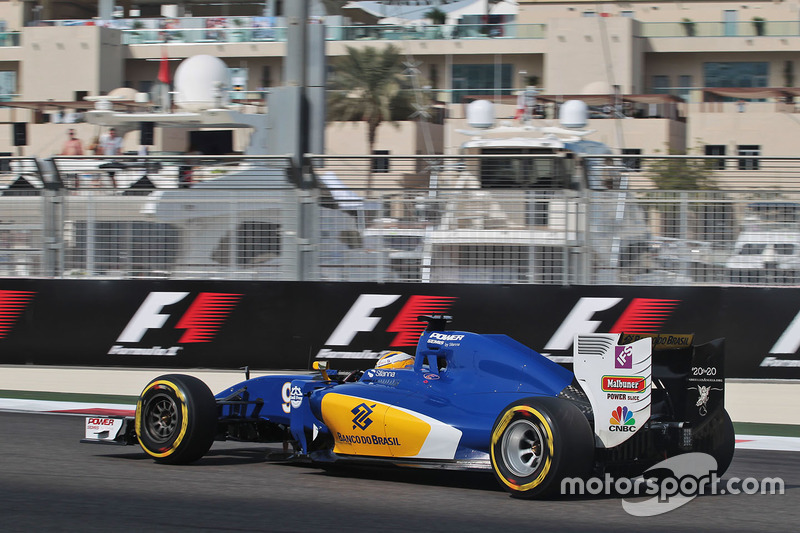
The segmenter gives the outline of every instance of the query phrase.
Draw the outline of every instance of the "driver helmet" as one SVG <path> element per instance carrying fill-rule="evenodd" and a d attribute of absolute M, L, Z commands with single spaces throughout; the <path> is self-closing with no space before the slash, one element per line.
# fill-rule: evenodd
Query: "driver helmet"
<path fill-rule="evenodd" d="M 404 369 L 414 366 L 414 356 L 400 351 L 384 351 L 374 367 L 377 369 Z"/>

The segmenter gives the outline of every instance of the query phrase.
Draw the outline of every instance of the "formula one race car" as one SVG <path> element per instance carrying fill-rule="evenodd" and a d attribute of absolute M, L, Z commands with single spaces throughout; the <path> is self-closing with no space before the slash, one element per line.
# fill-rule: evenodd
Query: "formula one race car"
<path fill-rule="evenodd" d="M 664 335 L 588 334 L 575 337 L 574 373 L 506 336 L 444 330 L 449 317 L 427 316 L 428 327 L 419 340 L 415 356 L 392 353 L 381 367 L 341 375 L 316 362 L 314 375 L 272 375 L 248 379 L 214 396 L 202 381 L 186 375 L 164 375 L 147 384 L 138 401 L 134 418 L 87 418 L 86 441 L 139 445 L 158 462 L 174 464 L 197 461 L 207 452 L 215 439 L 288 443 L 294 448 L 290 458 L 321 464 L 356 462 L 456 469 L 491 469 L 502 486 L 514 496 L 533 498 L 556 492 L 564 478 L 605 474 L 636 476 L 664 458 L 691 451 L 708 453 L 716 459 L 719 477 L 728 467 L 734 454 L 734 428 L 724 408 L 723 340 L 695 346 L 691 335 Z"/>

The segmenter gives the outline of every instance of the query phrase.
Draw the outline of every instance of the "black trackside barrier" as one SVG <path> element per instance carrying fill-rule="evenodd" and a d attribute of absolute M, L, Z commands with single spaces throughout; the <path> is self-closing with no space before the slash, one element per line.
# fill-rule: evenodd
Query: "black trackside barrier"
<path fill-rule="evenodd" d="M 447 329 L 507 334 L 528 346 L 568 364 L 574 335 L 579 332 L 694 333 L 696 345 L 724 336 L 726 377 L 800 379 L 800 288 L 756 288 L 492 285 L 210 281 L 1 279 L 0 284 L 0 364 L 17 364 L 236 369 L 308 369 L 316 358 L 330 360 L 332 368 L 349 369 L 371 367 L 381 350 L 394 349 L 414 352 L 417 339 L 427 324 L 417 321 L 419 315 L 444 314 L 454 317 Z"/>

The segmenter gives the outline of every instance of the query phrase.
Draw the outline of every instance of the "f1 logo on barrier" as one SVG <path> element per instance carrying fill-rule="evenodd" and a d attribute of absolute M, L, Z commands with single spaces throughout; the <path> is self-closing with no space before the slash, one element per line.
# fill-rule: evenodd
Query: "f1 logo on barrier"
<path fill-rule="evenodd" d="M 412 346 L 416 343 L 426 324 L 418 321 L 417 316 L 432 313 L 444 313 L 448 311 L 456 297 L 448 297 L 417 295 L 412 295 L 385 331 L 398 333 L 389 346 Z M 326 342 L 325 345 L 342 346 L 349 345 L 358 332 L 372 332 L 383 317 L 371 316 L 375 310 L 389 306 L 399 299 L 402 295 L 376 294 L 361 294 Z"/>
<path fill-rule="evenodd" d="M 593 320 L 595 314 L 612 308 L 620 302 L 623 298 L 609 297 L 581 297 L 545 346 L 545 350 L 568 350 L 572 345 L 575 335 L 594 333 L 602 323 L 598 320 Z M 656 333 L 681 300 L 634 298 L 616 322 L 608 331 L 612 333 L 628 332 L 635 333 Z"/>
<path fill-rule="evenodd" d="M 373 332 L 385 316 L 373 316 L 376 311 L 387 307 L 399 300 L 402 295 L 394 294 L 361 294 L 347 312 L 325 343 L 326 346 L 348 346 L 359 333 Z M 394 347 L 414 346 L 427 325 L 417 320 L 418 315 L 447 313 L 457 297 L 411 295 L 385 331 L 396 334 L 390 345 Z M 336 351 L 323 347 L 315 357 L 322 359 L 331 358 L 342 359 L 377 359 L 381 353 L 366 349 L 358 352 L 350 351 Z"/>
<path fill-rule="evenodd" d="M 19 317 L 25 310 L 30 302 L 37 293 L 29 291 L 0 290 L 0 339 L 4 338 L 8 333 Z"/>
<path fill-rule="evenodd" d="M 174 329 L 184 329 L 183 333 L 179 339 L 178 344 L 210 342 L 242 296 L 241 294 L 218 293 L 209 293 L 203 292 L 198 295 L 176 324 Z M 171 314 L 162 312 L 165 308 L 180 302 L 188 296 L 190 292 L 151 292 L 140 306 L 117 339 L 116 343 L 139 343 L 148 330 L 163 328 Z M 159 347 L 140 349 L 123 347 L 115 344 L 108 353 L 112 355 L 176 355 L 180 347 L 163 348 Z"/>

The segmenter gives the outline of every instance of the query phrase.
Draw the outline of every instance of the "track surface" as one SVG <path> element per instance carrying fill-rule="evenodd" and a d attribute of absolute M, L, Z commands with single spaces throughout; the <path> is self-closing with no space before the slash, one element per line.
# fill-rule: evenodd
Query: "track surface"
<path fill-rule="evenodd" d="M 30 414 L 0 413 L 0 529 L 7 531 L 302 531 L 318 530 L 383 532 L 390 531 L 607 531 L 638 530 L 657 531 L 796 531 L 800 494 L 800 453 L 739 450 L 725 478 L 780 476 L 785 480 L 785 495 L 723 495 L 699 497 L 680 508 L 656 517 L 638 518 L 625 513 L 618 497 L 567 498 L 545 501 L 515 501 L 502 491 L 490 474 L 400 470 L 357 470 L 337 475 L 327 474 L 317 468 L 265 462 L 265 445 L 216 442 L 209 455 L 194 465 L 180 467 L 157 465 L 136 448 L 79 444 L 83 431 L 83 417 Z"/>

